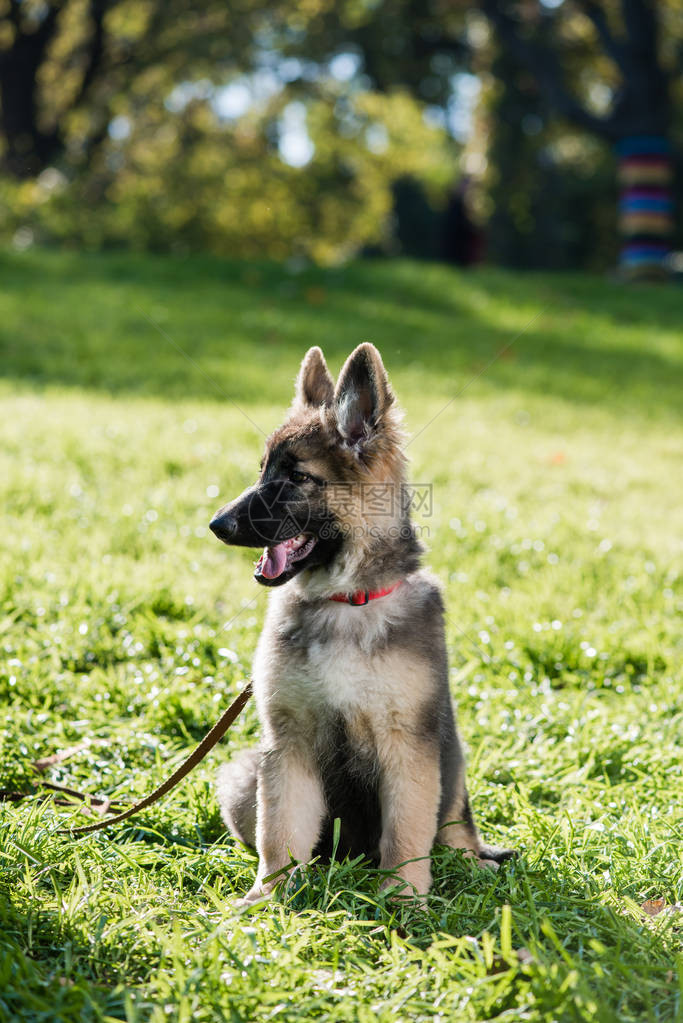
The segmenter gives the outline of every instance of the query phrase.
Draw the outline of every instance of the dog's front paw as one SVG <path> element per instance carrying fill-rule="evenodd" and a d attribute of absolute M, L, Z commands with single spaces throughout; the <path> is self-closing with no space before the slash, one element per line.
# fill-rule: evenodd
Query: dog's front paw
<path fill-rule="evenodd" d="M 386 879 L 381 883 L 379 891 L 387 897 L 389 907 L 397 909 L 405 908 L 424 912 L 428 912 L 427 898 L 426 894 L 417 892 L 414 887 L 394 876 Z"/>
<path fill-rule="evenodd" d="M 416 904 L 425 903 L 426 897 L 431 885 L 431 871 L 428 864 L 420 863 L 412 864 L 402 865 L 383 880 L 380 885 L 380 892 L 388 894 L 391 900 L 398 903 L 412 902 Z"/>
<path fill-rule="evenodd" d="M 478 866 L 494 871 L 498 871 L 500 867 L 504 862 L 517 856 L 517 850 L 513 849 L 508 849 L 492 846 L 482 845 L 477 860 Z"/>
<path fill-rule="evenodd" d="M 259 884 L 255 884 L 249 892 L 244 896 L 237 899 L 233 900 L 232 905 L 236 910 L 243 911 L 259 905 L 265 905 L 272 893 L 272 888 L 268 888 L 264 887 Z"/>
<path fill-rule="evenodd" d="M 295 893 L 297 887 L 300 883 L 303 869 L 303 864 L 297 864 L 264 876 L 263 880 L 259 880 L 258 875 L 251 890 L 243 897 L 233 901 L 233 906 L 238 909 L 243 910 L 266 903 L 276 891 L 287 896 Z"/>

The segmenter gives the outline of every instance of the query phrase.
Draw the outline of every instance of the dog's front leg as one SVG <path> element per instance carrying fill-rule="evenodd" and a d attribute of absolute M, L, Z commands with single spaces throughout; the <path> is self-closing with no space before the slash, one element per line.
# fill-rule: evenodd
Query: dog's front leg
<path fill-rule="evenodd" d="M 436 832 L 440 794 L 440 773 L 437 744 L 421 743 L 401 732 L 393 734 L 380 755 L 380 794 L 382 818 L 382 832 L 380 844 L 380 868 L 397 874 L 413 891 L 404 893 L 426 896 L 431 883 L 430 854 Z M 396 883 L 390 877 L 382 886 L 387 887 Z"/>
<path fill-rule="evenodd" d="M 325 806 L 321 783 L 313 764 L 307 761 L 299 750 L 275 749 L 263 754 L 258 770 L 256 843 L 259 856 L 259 866 L 254 886 L 240 904 L 248 905 L 270 895 L 282 876 L 270 877 L 290 865 L 292 859 L 303 862 L 309 860 L 320 832 Z"/>

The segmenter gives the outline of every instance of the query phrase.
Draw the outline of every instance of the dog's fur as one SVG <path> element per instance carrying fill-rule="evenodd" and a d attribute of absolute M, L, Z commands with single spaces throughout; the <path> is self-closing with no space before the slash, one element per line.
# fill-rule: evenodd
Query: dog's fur
<path fill-rule="evenodd" d="M 379 353 L 371 344 L 360 345 L 347 360 L 335 387 L 319 347 L 308 351 L 297 378 L 295 400 L 285 423 L 268 439 L 259 483 L 216 514 L 210 526 L 225 543 L 267 547 L 255 573 L 261 583 L 282 587 L 273 591 L 253 666 L 254 691 L 263 734 L 260 748 L 247 751 L 219 770 L 218 795 L 224 820 L 234 835 L 259 851 L 259 867 L 254 886 L 243 901 L 246 905 L 270 893 L 276 881 L 268 878 L 292 863 L 331 855 L 334 819 L 340 818 L 339 854 L 366 855 L 420 896 L 426 894 L 431 883 L 430 850 L 435 842 L 444 843 L 494 867 L 513 852 L 483 845 L 474 824 L 465 783 L 465 766 L 449 693 L 442 598 L 436 581 L 419 566 L 421 550 L 404 498 L 405 469 L 399 413 Z M 369 517 L 363 488 L 388 484 L 400 499 Z M 392 592 L 361 607 L 329 599 L 334 594 L 387 588 L 399 583 Z M 292 546 L 316 539 L 311 551 L 296 561 L 282 553 L 296 532 Z"/>

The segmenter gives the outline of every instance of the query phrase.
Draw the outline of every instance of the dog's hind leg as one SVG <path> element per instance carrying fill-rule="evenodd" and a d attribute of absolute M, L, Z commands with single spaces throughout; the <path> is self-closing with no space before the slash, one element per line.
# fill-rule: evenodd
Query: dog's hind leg
<path fill-rule="evenodd" d="M 230 832 L 244 844 L 253 848 L 256 846 L 256 824 L 257 774 L 261 753 L 258 748 L 246 749 L 219 769 L 216 780 L 217 795 L 222 817 Z"/>
<path fill-rule="evenodd" d="M 446 822 L 437 833 L 436 842 L 453 848 L 463 850 L 466 856 L 475 857 L 480 865 L 495 870 L 506 860 L 516 855 L 516 851 L 487 845 L 482 842 L 475 825 L 470 806 L 467 791 L 463 789 L 456 793 L 450 808 L 446 815 Z"/>

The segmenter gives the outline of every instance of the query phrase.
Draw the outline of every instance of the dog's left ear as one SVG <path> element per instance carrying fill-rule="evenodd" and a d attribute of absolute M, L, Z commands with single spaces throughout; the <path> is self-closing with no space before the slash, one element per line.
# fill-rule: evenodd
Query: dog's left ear
<path fill-rule="evenodd" d="M 322 350 L 317 345 L 309 349 L 301 364 L 295 387 L 295 398 L 294 405 L 301 407 L 316 407 L 332 404 L 334 393 L 334 382 L 326 364 Z"/>
<path fill-rule="evenodd" d="M 380 354 L 373 344 L 365 343 L 357 347 L 347 360 L 340 373 L 334 397 L 337 420 L 340 432 L 348 445 L 360 451 L 371 438 L 381 423 L 383 416 L 393 403 L 394 398 Z"/>

